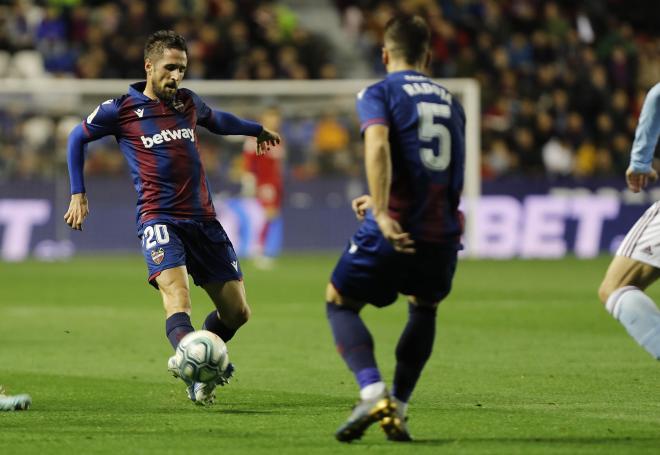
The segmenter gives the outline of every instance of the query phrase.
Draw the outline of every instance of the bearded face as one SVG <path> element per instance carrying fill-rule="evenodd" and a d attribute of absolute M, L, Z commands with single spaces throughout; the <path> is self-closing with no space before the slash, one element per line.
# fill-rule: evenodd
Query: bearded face
<path fill-rule="evenodd" d="M 147 59 L 145 67 L 147 71 L 147 75 L 154 93 L 161 101 L 168 102 L 173 99 L 180 84 L 184 76 L 187 64 L 187 57 L 184 51 L 177 49 L 164 49 L 162 55 L 153 59 Z"/>

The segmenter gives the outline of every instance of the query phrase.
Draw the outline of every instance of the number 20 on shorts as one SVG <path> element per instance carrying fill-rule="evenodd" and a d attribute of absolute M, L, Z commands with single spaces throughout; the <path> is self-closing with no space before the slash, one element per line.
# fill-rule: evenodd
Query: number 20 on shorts
<path fill-rule="evenodd" d="M 144 249 L 150 249 L 158 245 L 163 245 L 169 243 L 170 238 L 168 233 L 167 226 L 163 224 L 154 224 L 146 227 L 144 231 L 143 238 Z"/>

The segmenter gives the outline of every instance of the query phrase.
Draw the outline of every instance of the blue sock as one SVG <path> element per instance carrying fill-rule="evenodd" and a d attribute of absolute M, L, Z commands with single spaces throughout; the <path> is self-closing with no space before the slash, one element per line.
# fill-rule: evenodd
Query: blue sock
<path fill-rule="evenodd" d="M 381 381 L 381 376 L 374 357 L 374 343 L 371 335 L 357 312 L 332 303 L 326 303 L 327 315 L 333 334 L 337 350 L 355 376 L 361 389 L 371 384 Z"/>
<path fill-rule="evenodd" d="M 606 309 L 611 314 L 622 324 L 633 338 L 656 359 L 660 360 L 660 311 L 652 299 L 637 287 L 631 286 L 626 286 L 616 290 L 611 294 L 606 303 Z"/>
<path fill-rule="evenodd" d="M 183 337 L 189 333 L 195 331 L 191 323 L 190 316 L 184 312 L 180 312 L 172 315 L 166 320 L 166 335 L 175 350 Z"/>
<path fill-rule="evenodd" d="M 207 316 L 203 326 L 203 329 L 213 332 L 217 335 L 226 343 L 231 340 L 237 331 L 237 329 L 233 329 L 226 326 L 218 316 L 216 309 L 210 313 Z"/>
<path fill-rule="evenodd" d="M 435 332 L 437 308 L 430 308 L 409 304 L 409 317 L 408 322 L 399 340 L 396 350 L 396 358 L 397 362 L 395 372 L 392 391 L 392 395 L 401 401 L 408 402 L 423 369 L 432 352 Z"/>

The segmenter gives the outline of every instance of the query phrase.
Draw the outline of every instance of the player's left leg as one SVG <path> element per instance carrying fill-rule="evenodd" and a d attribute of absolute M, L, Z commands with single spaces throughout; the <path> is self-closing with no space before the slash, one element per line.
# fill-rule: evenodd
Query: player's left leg
<path fill-rule="evenodd" d="M 209 314 L 204 323 L 204 329 L 208 330 L 216 334 L 226 343 L 233 338 L 238 329 L 248 321 L 251 315 L 251 311 L 248 305 L 243 280 L 233 280 L 222 283 L 207 283 L 202 286 L 213 302 L 216 309 Z"/>
<path fill-rule="evenodd" d="M 215 282 L 207 283 L 202 286 L 209 296 L 215 305 L 216 309 L 207 315 L 202 329 L 208 330 L 216 334 L 226 343 L 232 339 L 240 327 L 247 323 L 251 315 L 251 310 L 247 303 L 246 295 L 243 280 L 233 280 L 225 282 Z M 228 367 L 222 375 L 216 379 L 216 383 L 206 384 L 206 393 L 210 393 L 216 385 L 226 385 L 234 374 L 234 366 L 231 362 Z"/>
<path fill-rule="evenodd" d="M 326 304 L 328 320 L 330 324 L 337 349 L 349 368 L 353 373 L 360 387 L 360 400 L 356 405 L 346 422 L 339 427 L 335 434 L 336 438 L 342 442 L 349 442 L 361 438 L 368 427 L 393 413 L 393 407 L 375 360 L 373 339 L 370 333 L 359 314 L 365 303 L 341 295 L 330 283 L 326 291 Z"/>
<path fill-rule="evenodd" d="M 653 300 L 643 291 L 660 277 L 660 269 L 653 265 L 626 256 L 616 255 L 613 259 L 599 288 L 599 297 L 609 313 L 624 326 L 630 335 L 648 352 L 655 358 L 660 360 L 660 311 Z"/>

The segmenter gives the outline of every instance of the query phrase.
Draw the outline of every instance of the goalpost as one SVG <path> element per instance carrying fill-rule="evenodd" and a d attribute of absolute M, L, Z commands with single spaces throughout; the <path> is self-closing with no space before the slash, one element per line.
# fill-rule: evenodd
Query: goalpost
<path fill-rule="evenodd" d="M 357 130 L 355 118 L 355 96 L 360 90 L 378 81 L 370 78 L 369 80 L 309 80 L 237 81 L 185 80 L 181 85 L 190 88 L 209 101 L 209 104 L 240 114 L 257 114 L 262 106 L 275 105 L 282 108 L 284 116 L 291 115 L 302 117 L 306 115 L 317 117 L 330 110 L 345 118 Z M 103 100 L 116 97 L 126 92 L 132 80 L 48 79 L 0 79 L 0 108 L 12 103 L 20 104 L 35 113 L 54 116 L 73 115 L 82 118 L 87 115 Z M 469 246 L 468 253 L 477 251 L 477 240 L 473 206 L 481 195 L 480 162 L 481 147 L 480 104 L 480 88 L 475 79 L 460 78 L 456 79 L 436 79 L 463 103 L 466 115 L 466 161 L 464 193 L 466 220 L 465 242 Z"/>

